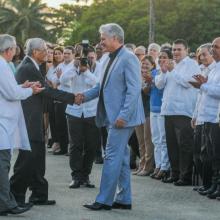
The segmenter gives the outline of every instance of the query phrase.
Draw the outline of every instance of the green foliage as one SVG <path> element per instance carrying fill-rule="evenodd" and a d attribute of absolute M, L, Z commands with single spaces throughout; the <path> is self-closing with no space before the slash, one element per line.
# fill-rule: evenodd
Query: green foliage
<path fill-rule="evenodd" d="M 134 43 L 137 45 L 146 45 L 148 41 L 149 17 L 149 0 L 94 0 L 92 5 L 88 6 L 62 4 L 59 9 L 55 9 L 49 8 L 39 0 L 0 0 L 0 33 L 9 33 L 16 36 L 19 42 L 24 42 L 27 38 L 34 37 L 41 37 L 52 42 L 56 41 L 66 44 L 74 44 L 79 42 L 83 39 L 89 39 L 91 43 L 96 44 L 99 40 L 98 30 L 101 24 L 112 22 L 120 24 L 125 31 L 125 39 L 127 43 Z M 200 44 L 212 41 L 215 37 L 220 36 L 220 30 L 218 26 L 220 22 L 220 0 L 155 0 L 155 6 L 156 21 L 155 28 L 155 41 L 160 44 L 167 42 L 171 42 L 178 38 L 185 38 L 189 43 L 190 46 L 194 51 Z M 75 0 L 75 2 L 80 2 L 87 3 L 87 0 Z"/>
<path fill-rule="evenodd" d="M 220 4 L 219 0 L 155 0 L 156 23 L 155 28 L 155 41 L 161 44 L 165 42 L 171 42 L 178 38 L 182 38 L 186 39 L 193 50 L 203 43 L 212 41 L 215 37 L 220 36 L 220 29 L 217 27 L 220 22 Z M 112 22 L 120 24 L 125 29 L 126 42 L 146 45 L 148 41 L 148 31 L 149 27 L 148 23 L 149 19 L 148 14 L 148 0 L 95 0 L 93 4 L 88 9 L 84 10 L 81 16 L 73 30 L 69 40 L 67 42 L 72 44 L 81 41 L 82 38 L 88 38 L 93 43 L 99 42 L 98 29 L 101 24 Z"/>
<path fill-rule="evenodd" d="M 41 0 L 6 0 L 4 4 L 0 5 L 0 26 L 2 32 L 11 34 L 17 37 L 17 42 L 24 43 L 27 38 L 34 37 L 41 37 L 47 39 L 51 38 L 51 37 L 46 27 L 50 25 L 50 23 L 48 20 L 52 14 L 48 12 L 46 5 L 41 3 Z"/>

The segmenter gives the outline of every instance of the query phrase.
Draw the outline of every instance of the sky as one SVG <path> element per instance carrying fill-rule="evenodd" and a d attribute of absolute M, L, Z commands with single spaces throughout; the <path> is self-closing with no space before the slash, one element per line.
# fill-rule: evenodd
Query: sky
<path fill-rule="evenodd" d="M 71 4 L 75 2 L 74 0 L 42 0 L 43 3 L 48 3 L 46 4 L 50 7 L 53 7 L 58 8 L 60 4 L 67 3 Z"/>

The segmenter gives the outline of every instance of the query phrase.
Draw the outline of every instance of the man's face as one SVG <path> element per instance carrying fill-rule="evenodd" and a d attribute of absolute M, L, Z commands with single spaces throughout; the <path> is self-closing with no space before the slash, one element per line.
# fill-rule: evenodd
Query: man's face
<path fill-rule="evenodd" d="M 115 50 L 114 45 L 116 40 L 115 37 L 110 37 L 103 33 L 101 35 L 101 39 L 100 43 L 103 49 L 103 52 L 114 52 Z"/>
<path fill-rule="evenodd" d="M 137 48 L 136 48 L 134 52 L 137 57 L 138 57 L 139 61 L 143 60 L 142 59 L 145 55 L 145 51 L 141 50 L 143 49 Z"/>
<path fill-rule="evenodd" d="M 201 50 L 200 48 L 199 54 L 199 58 L 201 62 L 204 66 L 208 66 L 213 62 L 213 58 L 211 54 L 210 53 L 207 48 L 202 48 Z"/>
<path fill-rule="evenodd" d="M 158 57 L 159 55 L 159 52 L 156 48 L 152 47 L 150 49 L 149 47 L 148 54 L 148 55 L 153 57 L 155 61 Z"/>
<path fill-rule="evenodd" d="M 41 64 L 47 61 L 47 47 L 45 43 L 41 48 L 35 49 L 33 52 L 33 57 L 36 61 L 37 63 Z"/>
<path fill-rule="evenodd" d="M 16 45 L 14 46 L 9 48 L 5 51 L 3 57 L 4 55 L 4 57 L 8 62 L 12 61 L 13 58 L 16 53 Z"/>
<path fill-rule="evenodd" d="M 100 59 L 102 56 L 102 49 L 101 44 L 100 46 L 96 47 L 96 53 L 97 59 Z"/>
<path fill-rule="evenodd" d="M 212 44 L 212 53 L 213 57 L 217 63 L 218 62 L 220 61 L 220 38 L 218 38 L 214 40 Z"/>
<path fill-rule="evenodd" d="M 96 61 L 96 56 L 95 52 L 89 52 L 87 56 L 88 60 L 89 60 L 90 64 L 94 64 Z"/>
<path fill-rule="evenodd" d="M 63 52 L 64 56 L 64 61 L 65 63 L 69 63 L 73 60 L 74 56 L 73 52 L 71 51 L 73 50 L 68 49 L 64 49 L 64 54 Z"/>
<path fill-rule="evenodd" d="M 176 62 L 177 63 L 178 63 L 187 56 L 188 51 L 187 50 L 183 44 L 173 44 L 172 48 L 173 58 Z"/>

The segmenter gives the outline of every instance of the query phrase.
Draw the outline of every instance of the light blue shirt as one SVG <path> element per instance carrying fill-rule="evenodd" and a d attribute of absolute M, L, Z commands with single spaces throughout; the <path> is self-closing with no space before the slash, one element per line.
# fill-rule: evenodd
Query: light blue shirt
<path fill-rule="evenodd" d="M 210 72 L 207 83 L 203 84 L 200 89 L 201 93 L 201 99 L 199 107 L 198 115 L 197 120 L 200 121 L 206 122 L 217 123 L 219 122 L 219 115 L 220 95 L 220 62 L 218 62 L 211 72 Z"/>
<path fill-rule="evenodd" d="M 192 117 L 196 102 L 198 91 L 197 89 L 193 88 L 189 82 L 193 80 L 192 76 L 201 72 L 198 64 L 193 60 L 186 56 L 185 58 L 175 65 L 174 69 L 170 72 L 165 73 L 161 73 L 155 77 L 155 84 L 158 89 L 164 89 L 163 98 L 162 97 L 161 115 L 181 115 L 185 116 Z"/>

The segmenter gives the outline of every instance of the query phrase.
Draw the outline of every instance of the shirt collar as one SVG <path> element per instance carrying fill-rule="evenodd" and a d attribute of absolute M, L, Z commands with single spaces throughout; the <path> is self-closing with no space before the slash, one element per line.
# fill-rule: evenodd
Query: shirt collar
<path fill-rule="evenodd" d="M 121 49 L 122 49 L 123 45 L 117 49 L 113 52 L 109 54 L 110 59 L 111 58 L 115 58 L 117 56 Z"/>
<path fill-rule="evenodd" d="M 39 69 L 40 71 L 40 68 L 36 61 L 31 57 L 27 55 L 28 59 L 29 57 L 30 59 L 34 64 L 38 71 Z"/>

